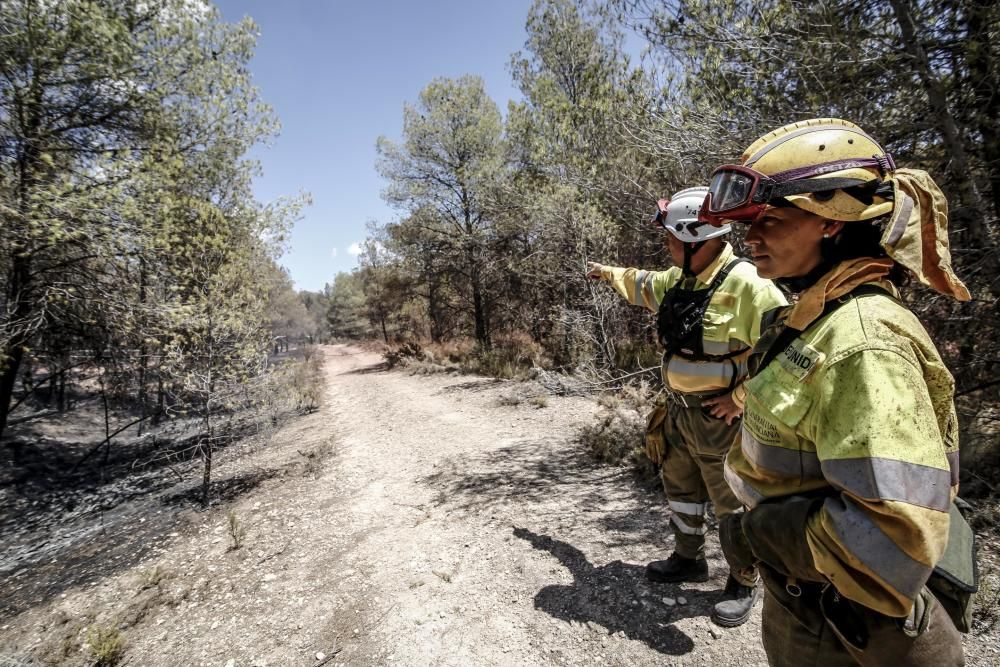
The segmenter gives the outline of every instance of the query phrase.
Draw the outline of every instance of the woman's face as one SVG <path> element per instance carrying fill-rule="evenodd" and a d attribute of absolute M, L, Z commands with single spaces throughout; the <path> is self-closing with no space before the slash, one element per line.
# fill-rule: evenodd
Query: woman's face
<path fill-rule="evenodd" d="M 752 223 L 744 242 L 749 246 L 752 260 L 760 276 L 768 279 L 801 277 L 807 274 L 821 263 L 820 243 L 825 234 L 833 235 L 839 231 L 843 223 L 825 219 L 801 209 L 790 207 L 768 208 L 760 218 Z"/>

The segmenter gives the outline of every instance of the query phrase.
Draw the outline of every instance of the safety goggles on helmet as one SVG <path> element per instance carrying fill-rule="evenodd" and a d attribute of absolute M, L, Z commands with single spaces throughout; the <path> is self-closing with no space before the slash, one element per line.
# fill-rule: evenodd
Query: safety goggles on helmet
<path fill-rule="evenodd" d="M 882 156 L 841 160 L 788 170 L 770 176 L 739 165 L 724 165 L 713 171 L 708 193 L 700 210 L 699 219 L 714 226 L 723 226 L 727 221 L 751 222 L 757 219 L 770 203 L 792 195 L 825 193 L 840 189 L 863 187 L 876 187 L 882 180 L 878 178 L 869 180 L 839 177 L 818 178 L 822 175 L 853 168 L 878 168 L 882 174 L 896 169 L 891 156 L 887 153 Z"/>
<path fill-rule="evenodd" d="M 671 200 L 667 199 L 662 199 L 657 201 L 657 208 L 650 222 L 655 225 L 670 232 L 682 240 L 692 242 L 698 239 L 700 229 L 709 223 L 700 219 L 680 220 L 670 221 L 670 212 L 668 209 Z"/>
<path fill-rule="evenodd" d="M 657 202 L 657 208 L 651 222 L 662 228 L 684 243 L 699 243 L 729 233 L 731 228 L 727 225 L 715 227 L 700 219 L 699 214 L 709 188 L 703 186 L 685 188 L 674 194 L 671 199 L 662 199 Z"/>
<path fill-rule="evenodd" d="M 657 201 L 657 208 L 650 221 L 651 224 L 665 228 L 665 223 L 668 212 L 669 199 L 661 199 Z"/>

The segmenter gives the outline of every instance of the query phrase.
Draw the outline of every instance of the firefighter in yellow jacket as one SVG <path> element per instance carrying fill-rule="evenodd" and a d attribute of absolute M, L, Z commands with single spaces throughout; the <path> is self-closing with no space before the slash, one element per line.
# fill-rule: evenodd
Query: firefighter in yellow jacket
<path fill-rule="evenodd" d="M 723 477 L 723 460 L 739 430 L 741 384 L 746 374 L 746 358 L 759 335 L 762 315 L 787 303 L 772 282 L 759 278 L 750 263 L 736 257 L 724 237 L 729 227 L 716 228 L 700 222 L 697 217 L 708 188 L 688 188 L 659 203 L 653 221 L 665 227 L 667 246 L 676 266 L 662 272 L 591 264 L 588 276 L 607 281 L 631 303 L 657 312 L 659 340 L 664 349 L 662 375 L 670 401 L 650 415 L 647 433 L 647 451 L 653 461 L 661 466 L 661 476 L 671 511 L 671 523 L 675 537 L 675 550 L 667 560 L 654 561 L 646 567 L 647 578 L 657 582 L 707 581 L 708 569 L 704 554 L 706 504 L 710 499 L 719 518 L 742 509 Z M 736 578 L 729 576 L 724 593 L 711 614 L 716 623 L 727 627 L 744 624 L 757 597 L 756 573 L 749 571 Z"/>
<path fill-rule="evenodd" d="M 727 456 L 725 476 L 748 510 L 720 521 L 720 542 L 734 570 L 759 568 L 766 587 L 762 640 L 771 665 L 962 665 L 962 645 L 955 625 L 969 608 L 955 609 L 975 587 L 969 527 L 954 507 L 958 476 L 958 434 L 952 378 L 919 320 L 899 301 L 896 285 L 906 273 L 944 294 L 966 301 L 969 293 L 950 268 L 945 197 L 925 172 L 896 168 L 891 157 L 858 126 L 835 118 L 792 123 L 766 135 L 747 148 L 740 163 L 716 169 L 700 218 L 718 226 L 734 220 L 751 224 L 746 239 L 757 271 L 798 296 L 764 331 L 751 356 L 741 437 Z"/>

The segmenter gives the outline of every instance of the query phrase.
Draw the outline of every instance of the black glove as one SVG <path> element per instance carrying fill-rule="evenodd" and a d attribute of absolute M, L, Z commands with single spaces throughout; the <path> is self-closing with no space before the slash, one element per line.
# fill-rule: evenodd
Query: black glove
<path fill-rule="evenodd" d="M 756 558 L 744 531 L 743 522 L 746 513 L 741 512 L 723 516 L 719 522 L 719 538 L 723 553 L 732 571 L 739 573 L 752 571 L 758 559 Z"/>
<path fill-rule="evenodd" d="M 806 581 L 823 582 L 827 579 L 815 569 L 814 561 L 805 536 L 806 526 L 810 516 L 821 508 L 824 499 L 792 497 L 781 501 L 762 503 L 742 516 L 740 537 L 756 559 L 783 575 Z M 722 539 L 722 522 L 720 522 L 720 542 Z M 724 553 L 726 548 L 723 542 Z"/>

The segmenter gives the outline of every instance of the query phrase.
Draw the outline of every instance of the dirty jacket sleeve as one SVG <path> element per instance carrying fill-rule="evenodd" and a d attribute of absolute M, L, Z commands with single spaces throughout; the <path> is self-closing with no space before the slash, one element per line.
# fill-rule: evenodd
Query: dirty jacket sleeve
<path fill-rule="evenodd" d="M 605 266 L 602 271 L 602 278 L 606 281 L 631 304 L 644 307 L 651 311 L 656 312 L 665 292 L 678 282 L 681 274 L 680 270 L 674 267 L 664 271 L 651 271 L 634 268 L 609 267 Z"/>

